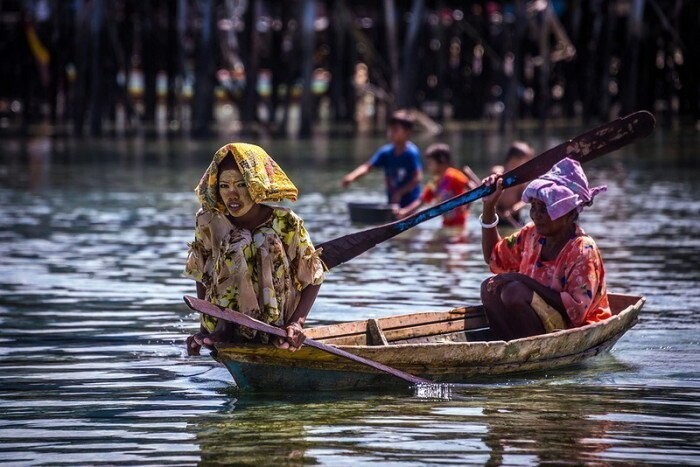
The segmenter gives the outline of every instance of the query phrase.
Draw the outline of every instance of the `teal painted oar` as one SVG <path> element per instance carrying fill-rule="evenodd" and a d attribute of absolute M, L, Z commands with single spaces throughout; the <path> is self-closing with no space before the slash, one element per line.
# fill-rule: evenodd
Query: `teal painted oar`
<path fill-rule="evenodd" d="M 183 298 L 185 302 L 192 310 L 220 319 L 263 332 L 281 337 L 286 338 L 286 332 L 281 328 L 267 324 L 246 315 L 240 312 L 225 308 L 220 307 L 209 302 L 195 297 L 186 295 Z M 306 337 L 304 344 L 343 358 L 357 362 L 395 377 L 399 378 L 412 384 L 433 384 L 432 382 L 372 360 L 358 356 L 333 346 L 322 343 Z"/>
<path fill-rule="evenodd" d="M 544 152 L 526 163 L 502 175 L 503 187 L 507 188 L 529 182 L 545 173 L 560 160 L 567 157 L 584 163 L 609 153 L 648 135 L 653 131 L 655 124 L 654 116 L 649 111 L 638 111 L 593 129 Z M 472 190 L 445 201 L 435 206 L 414 214 L 404 219 L 337 238 L 319 245 L 322 249 L 321 258 L 329 269 L 348 261 L 378 244 L 391 238 L 423 222 L 441 215 L 457 207 L 467 204 L 491 194 L 495 191 L 495 186 L 482 185 Z"/>

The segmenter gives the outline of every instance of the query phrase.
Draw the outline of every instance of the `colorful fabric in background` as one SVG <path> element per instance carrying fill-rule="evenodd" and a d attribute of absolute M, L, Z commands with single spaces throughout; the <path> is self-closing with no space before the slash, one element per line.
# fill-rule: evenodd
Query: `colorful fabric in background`
<path fill-rule="evenodd" d="M 230 143 L 220 148 L 215 154 L 214 158 L 195 189 L 196 194 L 203 208 L 216 210 L 225 214 L 226 209 L 219 197 L 218 190 L 219 163 L 229 154 L 233 156 L 243 176 L 252 199 L 256 204 L 286 200 L 296 201 L 298 194 L 298 190 L 284 172 L 263 148 L 252 144 L 244 143 Z"/>
<path fill-rule="evenodd" d="M 522 201 L 527 202 L 534 198 L 542 201 L 546 206 L 550 219 L 555 220 L 565 215 L 575 209 L 581 211 L 584 206 L 590 205 L 597 194 L 607 190 L 606 185 L 590 188 L 587 178 L 578 162 L 569 158 L 565 158 L 556 164 L 545 174 L 529 183 L 522 195 Z"/>
<path fill-rule="evenodd" d="M 529 223 L 519 231 L 499 241 L 493 249 L 489 262 L 489 266 L 492 272 L 497 274 L 511 272 L 517 272 L 531 277 L 547 287 L 559 292 L 570 320 L 575 327 L 603 320 L 611 316 L 605 281 L 605 272 L 600 251 L 592 238 L 586 235 L 584 231 L 577 225 L 575 234 L 565 245 L 555 260 L 549 261 L 540 261 L 542 247 L 546 241 L 545 237 L 538 234 L 533 223 Z"/>
<path fill-rule="evenodd" d="M 436 182 L 432 182 L 426 185 L 421 198 L 422 202 L 429 203 L 434 201 L 443 202 L 455 196 L 463 194 L 467 191 L 468 177 L 460 170 L 449 166 L 441 178 Z M 469 205 L 464 205 L 456 208 L 443 214 L 443 227 L 463 227 L 467 219 L 469 211 Z"/>

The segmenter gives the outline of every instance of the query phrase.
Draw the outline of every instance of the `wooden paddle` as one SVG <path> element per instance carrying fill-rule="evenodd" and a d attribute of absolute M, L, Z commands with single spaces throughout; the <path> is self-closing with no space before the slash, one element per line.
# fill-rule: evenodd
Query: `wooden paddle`
<path fill-rule="evenodd" d="M 261 322 L 240 312 L 225 308 L 220 307 L 207 301 L 186 295 L 183 298 L 185 302 L 192 310 L 220 319 L 263 332 L 281 337 L 286 338 L 286 333 L 284 329 Z M 430 381 L 415 376 L 374 361 L 353 354 L 333 346 L 322 343 L 306 337 L 304 344 L 343 358 L 351 360 L 365 365 L 393 376 L 404 380 L 412 384 L 435 384 Z"/>
<path fill-rule="evenodd" d="M 652 114 L 646 111 L 639 111 L 600 126 L 546 151 L 529 161 L 503 175 L 503 187 L 507 188 L 531 181 L 550 170 L 552 166 L 565 157 L 577 160 L 581 163 L 587 162 L 620 148 L 651 133 L 655 125 L 655 120 Z M 467 204 L 489 195 L 495 191 L 495 185 L 489 186 L 483 185 L 398 221 L 343 236 L 317 246 L 322 249 L 321 258 L 329 269 L 348 261 L 373 247 L 419 224 L 443 214 L 459 206 Z"/>
<path fill-rule="evenodd" d="M 471 188 L 471 186 L 477 187 L 481 184 L 481 180 L 471 168 L 469 165 L 464 165 L 463 169 L 462 167 L 462 172 L 468 177 L 470 182 L 474 182 L 472 183 L 474 184 L 470 183 L 467 184 L 467 188 Z"/>

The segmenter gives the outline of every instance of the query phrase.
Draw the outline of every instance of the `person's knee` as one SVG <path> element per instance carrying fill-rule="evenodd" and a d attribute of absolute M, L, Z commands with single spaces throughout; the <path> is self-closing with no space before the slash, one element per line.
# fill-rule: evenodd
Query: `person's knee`
<path fill-rule="evenodd" d="M 491 299 L 499 299 L 499 294 L 498 292 L 501 285 L 502 285 L 498 275 L 490 277 L 481 283 L 481 293 L 482 301 L 484 298 Z"/>
<path fill-rule="evenodd" d="M 509 307 L 518 307 L 525 304 L 528 304 L 532 295 L 532 291 L 525 285 L 521 282 L 517 281 L 511 281 L 504 285 L 503 286 L 500 291 L 500 298 L 503 304 Z"/>
<path fill-rule="evenodd" d="M 489 283 L 492 279 L 493 278 L 488 278 L 481 283 L 480 294 L 482 301 L 482 302 L 491 298 L 492 298 L 492 294 L 493 295 L 489 289 Z"/>

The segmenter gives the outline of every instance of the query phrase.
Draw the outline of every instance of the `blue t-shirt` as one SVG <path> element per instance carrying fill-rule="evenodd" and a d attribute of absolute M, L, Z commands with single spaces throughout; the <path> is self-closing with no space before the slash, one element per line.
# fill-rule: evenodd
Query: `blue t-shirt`
<path fill-rule="evenodd" d="M 406 143 L 404 151 L 399 154 L 395 154 L 393 144 L 387 144 L 381 147 L 372 157 L 369 162 L 372 167 L 380 167 L 384 169 L 387 189 L 387 194 L 390 203 L 393 194 L 414 179 L 416 172 L 422 169 L 420 152 L 417 146 L 410 141 Z M 411 203 L 420 197 L 421 191 L 421 187 L 418 183 L 411 191 L 405 194 L 400 201 L 400 206 L 404 207 Z"/>

